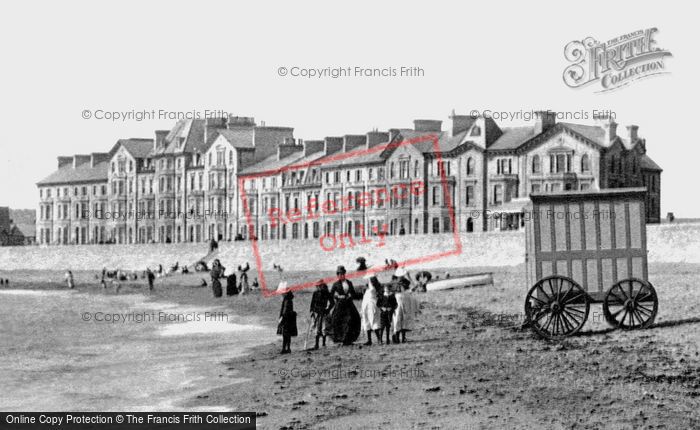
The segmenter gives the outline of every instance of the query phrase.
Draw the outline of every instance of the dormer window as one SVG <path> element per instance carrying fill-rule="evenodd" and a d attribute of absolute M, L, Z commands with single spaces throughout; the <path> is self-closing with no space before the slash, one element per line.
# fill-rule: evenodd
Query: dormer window
<path fill-rule="evenodd" d="M 472 130 L 470 134 L 472 136 L 480 136 L 481 134 L 481 130 L 479 126 L 473 126 Z"/>

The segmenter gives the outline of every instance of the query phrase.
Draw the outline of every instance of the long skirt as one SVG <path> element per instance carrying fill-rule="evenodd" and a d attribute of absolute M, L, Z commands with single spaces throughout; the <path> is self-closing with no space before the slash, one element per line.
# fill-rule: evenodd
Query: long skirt
<path fill-rule="evenodd" d="M 220 282 L 218 278 L 213 278 L 212 281 L 212 286 L 214 297 L 221 297 L 222 295 L 222 287 Z"/>
<path fill-rule="evenodd" d="M 370 297 L 363 299 L 361 309 L 361 327 L 363 331 L 372 330 L 376 330 L 380 329 L 381 325 L 380 318 L 380 312 L 376 304 L 376 299 L 373 299 Z"/>
<path fill-rule="evenodd" d="M 287 336 L 297 336 L 298 334 L 297 326 L 296 321 L 296 312 L 290 312 L 283 315 L 282 319 L 278 325 L 277 332 L 278 335 Z"/>
<path fill-rule="evenodd" d="M 360 315 L 351 299 L 345 299 L 337 302 L 332 311 L 331 322 L 330 326 L 332 339 L 336 343 L 340 343 L 347 345 L 351 344 L 357 340 L 361 331 L 361 319 Z"/>
<path fill-rule="evenodd" d="M 234 275 L 230 275 L 227 277 L 226 292 L 226 296 L 230 296 L 238 294 L 238 290 L 236 282 L 236 276 Z"/>

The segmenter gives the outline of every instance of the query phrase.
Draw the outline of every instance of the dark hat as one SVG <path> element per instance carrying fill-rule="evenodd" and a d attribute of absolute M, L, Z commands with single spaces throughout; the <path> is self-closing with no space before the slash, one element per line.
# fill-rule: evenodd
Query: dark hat
<path fill-rule="evenodd" d="M 285 293 L 285 297 L 289 299 L 292 299 L 294 296 L 292 291 L 288 291 Z"/>
<path fill-rule="evenodd" d="M 336 274 L 346 274 L 346 270 L 344 266 L 343 265 L 339 265 L 337 268 Z"/>
<path fill-rule="evenodd" d="M 404 289 L 410 286 L 410 282 L 407 278 L 403 277 L 402 277 L 397 280 L 397 281 L 401 288 L 402 287 Z"/>

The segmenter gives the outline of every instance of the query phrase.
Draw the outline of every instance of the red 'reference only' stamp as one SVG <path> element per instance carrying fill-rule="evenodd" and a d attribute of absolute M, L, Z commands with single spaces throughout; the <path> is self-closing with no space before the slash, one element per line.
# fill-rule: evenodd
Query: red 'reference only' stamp
<path fill-rule="evenodd" d="M 248 232 L 257 270 L 260 287 L 264 296 L 269 297 L 292 291 L 313 287 L 318 284 L 319 278 L 290 285 L 283 289 L 269 288 L 265 278 L 264 267 L 260 250 L 260 242 L 294 241 L 304 238 L 304 246 L 317 246 L 324 252 L 371 246 L 384 247 L 393 236 L 411 238 L 397 231 L 397 226 L 390 227 L 385 221 L 370 220 L 364 216 L 362 221 L 355 220 L 338 224 L 337 219 L 349 214 L 355 214 L 370 210 L 390 210 L 394 208 L 411 207 L 411 201 L 427 203 L 426 177 L 407 179 L 384 178 L 383 182 L 344 194 L 333 192 L 322 194 L 323 173 L 319 179 L 315 193 L 309 193 L 305 203 L 272 197 L 260 204 L 261 193 L 254 187 L 261 184 L 263 178 L 276 178 L 283 176 L 303 180 L 305 175 L 313 168 L 320 169 L 338 166 L 334 171 L 325 173 L 335 175 L 335 180 L 339 179 L 344 166 L 369 156 L 389 153 L 398 148 L 427 143 L 432 145 L 432 153 L 439 166 L 443 166 L 438 136 L 430 134 L 424 136 L 381 144 L 376 146 L 322 156 L 310 161 L 302 159 L 298 162 L 277 168 L 239 176 L 238 185 Z M 439 167 L 439 180 L 450 219 L 454 248 L 396 262 L 398 266 L 406 268 L 430 262 L 463 252 L 455 221 L 455 212 L 445 170 Z M 348 271 L 345 277 L 351 279 L 389 270 L 385 265 L 371 267 L 363 272 Z M 338 276 L 329 276 L 320 280 L 330 285 L 337 280 Z M 274 194 L 279 194 L 279 187 Z"/>

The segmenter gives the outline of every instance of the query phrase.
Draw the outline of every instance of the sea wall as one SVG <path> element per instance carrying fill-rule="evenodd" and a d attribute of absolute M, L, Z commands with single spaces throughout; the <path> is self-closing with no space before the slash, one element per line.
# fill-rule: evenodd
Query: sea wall
<path fill-rule="evenodd" d="M 449 234 L 400 236 L 388 237 L 380 247 L 376 237 L 369 243 L 356 243 L 351 247 L 346 241 L 343 249 L 338 242 L 333 250 L 324 250 L 317 240 L 258 241 L 259 254 L 264 269 L 272 269 L 273 264 L 278 264 L 289 270 L 334 270 L 340 263 L 354 269 L 356 257 L 364 256 L 370 265 L 378 265 L 388 258 L 403 261 L 414 259 L 427 259 L 416 265 L 422 268 L 447 267 L 506 266 L 524 263 L 525 248 L 523 232 L 464 233 L 460 236 L 461 252 L 446 255 L 458 248 L 454 236 Z M 190 265 L 208 254 L 207 243 L 183 244 L 105 245 L 0 247 L 0 270 L 38 269 L 59 270 L 98 270 L 103 267 L 130 270 L 141 270 L 161 264 L 166 268 L 177 262 L 181 265 Z M 665 224 L 648 226 L 649 262 L 677 262 L 700 263 L 700 224 Z M 236 242 L 222 242 L 216 255 L 227 268 L 248 262 L 254 267 L 255 259 L 250 241 Z M 329 249 L 332 242 L 328 242 L 324 245 Z"/>

